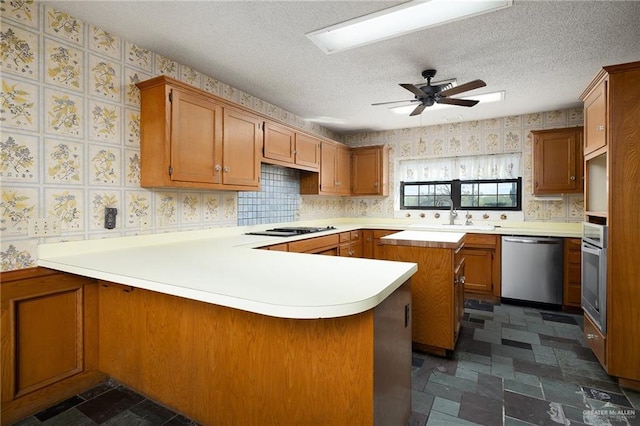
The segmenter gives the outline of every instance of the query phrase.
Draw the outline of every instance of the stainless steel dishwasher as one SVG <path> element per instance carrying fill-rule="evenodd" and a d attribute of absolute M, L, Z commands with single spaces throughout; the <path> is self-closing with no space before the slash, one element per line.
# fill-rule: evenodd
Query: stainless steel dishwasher
<path fill-rule="evenodd" d="M 501 298 L 560 305 L 562 303 L 563 271 L 563 238 L 515 236 L 502 236 Z"/>

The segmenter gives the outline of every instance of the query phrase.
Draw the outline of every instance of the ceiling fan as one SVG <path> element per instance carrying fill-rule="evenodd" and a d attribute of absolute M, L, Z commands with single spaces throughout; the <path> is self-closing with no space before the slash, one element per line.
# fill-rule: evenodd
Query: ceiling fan
<path fill-rule="evenodd" d="M 411 112 L 410 116 L 420 115 L 424 109 L 437 103 L 446 104 L 469 107 L 476 105 L 480 101 L 476 100 L 450 98 L 449 96 L 486 86 L 485 82 L 481 80 L 476 80 L 453 87 L 451 85 L 452 80 L 431 84 L 431 79 L 435 76 L 437 71 L 433 69 L 423 70 L 422 75 L 427 81 L 425 85 L 399 84 L 404 88 L 412 92 L 415 96 L 414 100 L 397 101 L 378 103 L 372 104 L 373 106 L 408 102 L 420 104 Z"/>

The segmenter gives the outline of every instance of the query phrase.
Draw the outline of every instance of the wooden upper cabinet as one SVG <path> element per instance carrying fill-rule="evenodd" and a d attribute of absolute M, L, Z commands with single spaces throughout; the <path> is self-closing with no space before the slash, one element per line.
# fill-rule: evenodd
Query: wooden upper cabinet
<path fill-rule="evenodd" d="M 313 137 L 300 133 L 295 133 L 295 139 L 294 162 L 297 166 L 301 166 L 308 170 L 319 170 L 320 166 L 320 151 L 321 141 Z"/>
<path fill-rule="evenodd" d="M 335 176 L 336 182 L 336 190 L 338 195 L 351 195 L 350 180 L 351 175 L 350 164 L 350 148 L 343 145 L 337 145 L 336 156 Z"/>
<path fill-rule="evenodd" d="M 288 127 L 269 122 L 264 122 L 264 138 L 263 161 L 267 163 L 282 165 L 288 167 L 311 171 L 318 171 L 320 166 L 320 140 L 302 133 L 299 133 Z"/>
<path fill-rule="evenodd" d="M 584 113 L 585 127 L 584 150 L 585 155 L 603 147 L 607 145 L 607 96 L 608 78 L 603 78 L 591 91 L 584 100 Z"/>
<path fill-rule="evenodd" d="M 532 192 L 536 195 L 583 192 L 583 144 L 582 140 L 583 130 L 582 126 L 572 128 L 556 129 L 537 131 L 532 131 L 534 147 L 533 151 L 534 187 Z"/>
<path fill-rule="evenodd" d="M 295 132 L 291 129 L 268 122 L 265 122 L 264 127 L 264 148 L 263 157 L 266 159 L 278 160 L 287 163 L 294 163 L 294 157 Z"/>
<path fill-rule="evenodd" d="M 371 146 L 351 149 L 351 195 L 375 195 L 388 196 L 388 149 L 382 145 L 380 146 Z"/>
<path fill-rule="evenodd" d="M 320 147 L 320 168 L 319 173 L 306 172 L 301 175 L 300 186 L 300 193 L 312 195 L 350 195 L 350 148 L 341 144 L 329 141 L 322 141 Z"/>
<path fill-rule="evenodd" d="M 171 121 L 171 150 L 169 176 L 172 181 L 187 182 L 198 182 L 216 184 L 221 182 L 221 175 L 216 170 L 216 164 L 221 164 L 222 148 L 222 107 L 202 97 L 175 89 L 171 89 L 170 93 Z M 143 164 L 147 161 L 146 157 Z"/>
<path fill-rule="evenodd" d="M 260 183 L 260 154 L 262 142 L 261 120 L 255 116 L 229 108 L 224 109 L 224 128 L 222 174 L 222 184 L 234 186 L 239 189 L 259 189 Z"/>
<path fill-rule="evenodd" d="M 141 116 L 140 120 L 141 138 L 141 187 L 184 187 L 208 189 L 259 190 L 260 152 L 262 144 L 261 118 L 232 107 L 213 95 L 184 83 L 165 76 L 160 76 L 137 84 L 141 94 Z"/>

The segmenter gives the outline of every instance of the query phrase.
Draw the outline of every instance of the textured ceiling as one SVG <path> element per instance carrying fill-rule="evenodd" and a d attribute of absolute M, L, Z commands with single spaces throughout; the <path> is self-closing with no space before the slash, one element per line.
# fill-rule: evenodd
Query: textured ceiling
<path fill-rule="evenodd" d="M 423 126 L 452 121 L 464 121 L 543 111 L 580 105 L 578 96 L 602 66 L 640 60 L 640 1 L 526 1 L 514 0 L 513 7 L 326 56 L 304 35 L 308 32 L 401 3 L 385 1 L 162 1 L 93 1 L 45 2 L 82 20 L 192 68 L 293 113 L 341 133 Z M 399 83 L 422 83 L 421 71 L 428 68 L 439 70 L 435 80 L 457 78 L 458 85 L 476 79 L 483 79 L 488 86 L 463 95 L 506 90 L 506 100 L 500 103 L 426 111 L 419 117 L 399 116 L 383 106 L 370 106 L 374 103 L 413 98 Z"/>

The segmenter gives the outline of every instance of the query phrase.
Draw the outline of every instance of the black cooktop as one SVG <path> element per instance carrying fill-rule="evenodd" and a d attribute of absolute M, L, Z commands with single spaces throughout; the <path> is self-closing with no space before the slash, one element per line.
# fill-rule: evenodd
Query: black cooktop
<path fill-rule="evenodd" d="M 246 235 L 276 236 L 283 237 L 293 236 L 312 233 L 325 231 L 330 230 L 335 230 L 336 228 L 332 226 L 328 226 L 326 227 L 280 227 L 276 228 L 268 229 L 264 231 L 250 232 L 246 233 Z"/>

